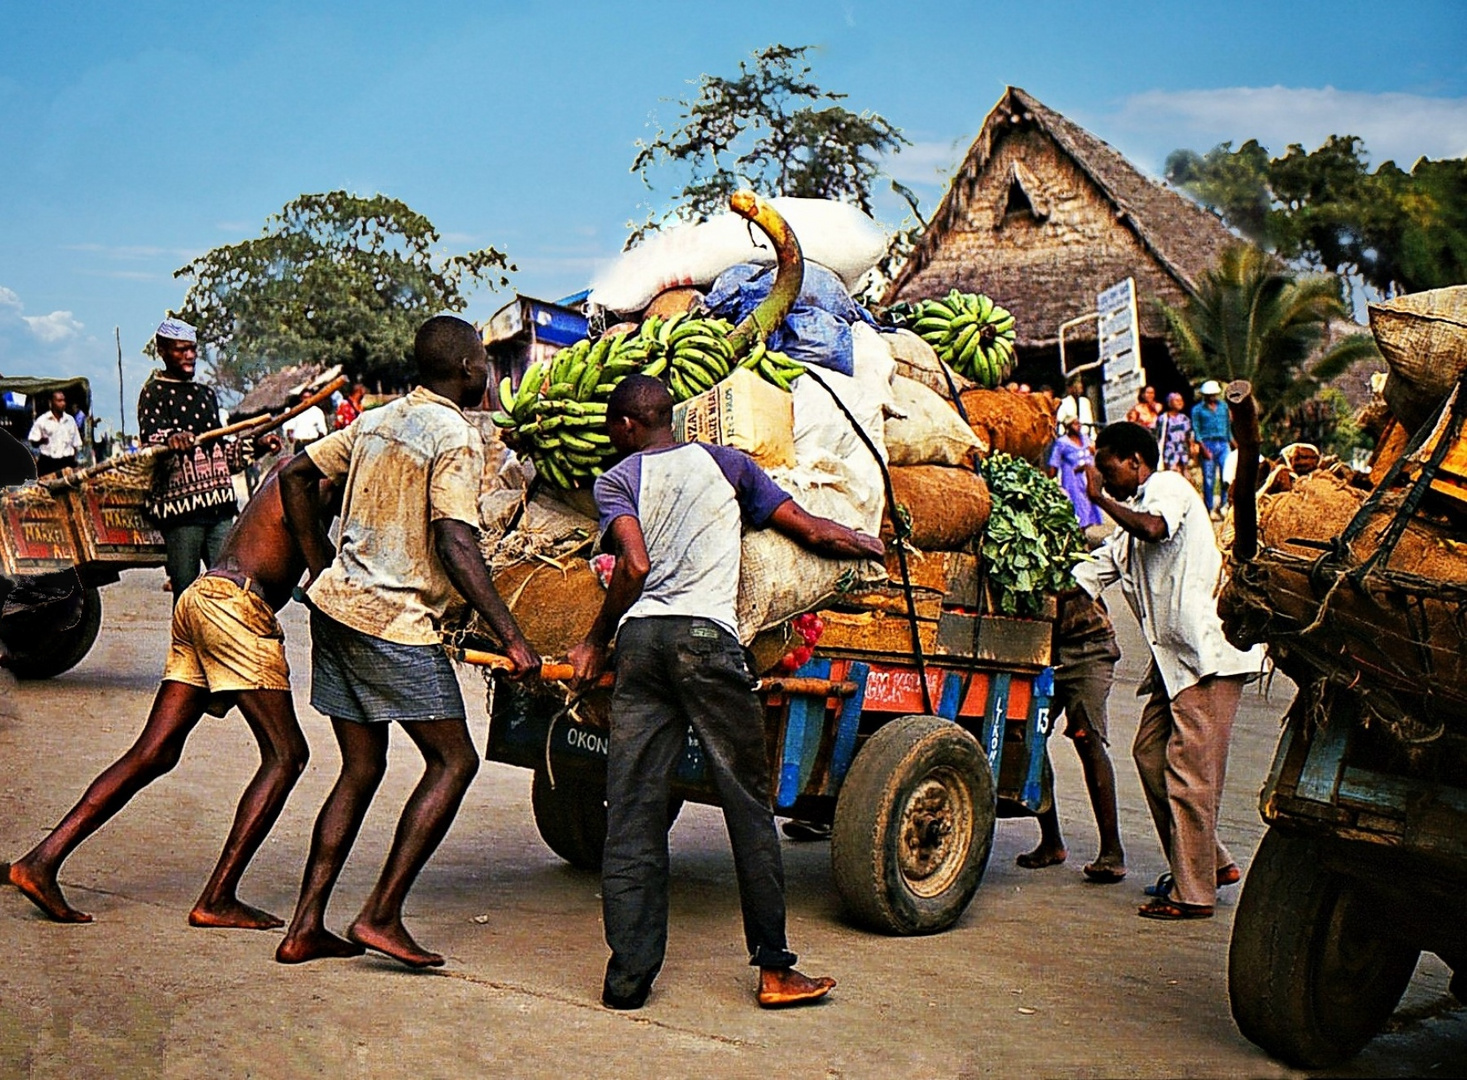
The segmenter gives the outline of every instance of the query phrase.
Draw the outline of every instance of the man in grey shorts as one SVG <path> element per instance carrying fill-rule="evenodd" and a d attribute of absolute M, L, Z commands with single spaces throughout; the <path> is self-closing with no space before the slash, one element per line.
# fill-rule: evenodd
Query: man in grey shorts
<path fill-rule="evenodd" d="M 440 315 L 422 324 L 414 341 L 419 382 L 408 395 L 311 444 L 285 467 L 280 480 L 286 518 L 309 563 L 314 707 L 331 718 L 342 755 L 341 775 L 318 816 L 296 914 L 275 956 L 282 964 L 356 954 L 369 947 L 413 967 L 440 966 L 444 958 L 417 945 L 401 922 L 403 902 L 417 875 L 446 833 L 478 766 L 455 673 L 440 643 L 439 629 L 447 609 L 462 597 L 478 611 L 504 642 L 517 678 L 538 671 L 540 663 L 492 585 L 477 543 L 477 496 L 484 463 L 480 436 L 460 410 L 481 401 L 488 375 L 487 355 L 475 329 L 462 319 Z M 399 721 L 425 758 L 426 772 L 406 804 L 381 876 L 343 940 L 324 929 L 325 907 L 386 767 L 389 723 Z M 315 505 L 317 481 L 325 476 L 344 486 L 339 547 L 334 560 Z"/>
<path fill-rule="evenodd" d="M 1119 832 L 1115 774 L 1108 752 L 1108 724 L 1107 703 L 1120 654 L 1114 629 L 1103 601 L 1077 588 L 1061 595 L 1053 636 L 1055 683 L 1052 712 L 1066 717 L 1065 735 L 1070 738 L 1079 755 L 1089 797 L 1100 836 L 1098 857 L 1081 869 L 1087 879 L 1098 884 L 1115 884 L 1126 877 L 1125 855 Z M 1067 851 L 1059 825 L 1057 806 L 1052 796 L 1049 808 L 1037 815 L 1041 833 L 1039 847 L 1016 858 L 1018 865 L 1032 870 L 1065 862 Z M 1046 761 L 1046 774 L 1053 779 Z"/>

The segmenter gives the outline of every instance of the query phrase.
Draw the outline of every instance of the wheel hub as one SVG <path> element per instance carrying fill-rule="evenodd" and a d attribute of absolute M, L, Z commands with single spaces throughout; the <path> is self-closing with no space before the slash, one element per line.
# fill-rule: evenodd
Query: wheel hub
<path fill-rule="evenodd" d="M 945 890 L 961 869 L 971 842 L 972 826 L 972 797 L 962 780 L 949 770 L 936 770 L 914 786 L 902 809 L 899 867 L 908 887 L 920 896 L 935 896 Z"/>

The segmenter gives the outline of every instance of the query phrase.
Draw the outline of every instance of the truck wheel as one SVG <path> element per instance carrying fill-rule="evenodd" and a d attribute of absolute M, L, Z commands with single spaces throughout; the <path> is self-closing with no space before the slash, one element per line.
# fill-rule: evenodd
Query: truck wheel
<path fill-rule="evenodd" d="M 537 829 L 546 844 L 553 852 L 578 869 L 597 872 L 601 870 L 607 831 L 607 811 L 604 786 L 577 776 L 563 778 L 553 789 L 545 769 L 535 769 L 532 785 L 532 809 Z M 672 827 L 683 806 L 684 799 L 673 795 L 668 803 L 668 829 Z"/>
<path fill-rule="evenodd" d="M 45 636 L 33 651 L 14 650 L 8 665 L 17 678 L 29 680 L 49 679 L 71 669 L 86 656 L 98 636 L 102 617 L 102 603 L 99 590 L 94 587 L 84 587 L 81 612 L 75 624 L 60 633 Z"/>
<path fill-rule="evenodd" d="M 857 922 L 881 932 L 908 935 L 938 932 L 951 926 L 966 909 L 983 876 L 993 843 L 996 815 L 992 770 L 977 741 L 960 726 L 933 716 L 908 716 L 888 723 L 870 737 L 855 758 L 837 799 L 832 831 L 831 852 L 834 881 L 848 911 Z"/>
<path fill-rule="evenodd" d="M 1323 866 L 1317 841 L 1285 835 L 1271 828 L 1265 835 L 1251 865 L 1236 910 L 1229 953 L 1228 978 L 1232 1013 L 1241 1032 L 1271 1055 L 1299 1068 L 1323 1068 L 1354 1056 L 1379 1032 L 1401 999 L 1419 958 L 1419 950 L 1379 935 L 1376 923 L 1350 879 Z"/>

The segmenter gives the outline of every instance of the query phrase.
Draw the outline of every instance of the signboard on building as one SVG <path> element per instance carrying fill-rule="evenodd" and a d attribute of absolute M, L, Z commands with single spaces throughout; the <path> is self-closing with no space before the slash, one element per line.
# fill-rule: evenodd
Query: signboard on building
<path fill-rule="evenodd" d="M 1134 279 L 1128 278 L 1102 291 L 1097 297 L 1099 357 L 1101 362 L 1103 423 L 1121 421 L 1135 402 L 1145 379 L 1139 356 L 1139 326 Z"/>

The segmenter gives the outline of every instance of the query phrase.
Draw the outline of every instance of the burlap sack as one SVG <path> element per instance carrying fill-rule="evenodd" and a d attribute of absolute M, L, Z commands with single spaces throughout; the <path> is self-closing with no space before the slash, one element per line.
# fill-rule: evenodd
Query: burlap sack
<path fill-rule="evenodd" d="M 1467 368 L 1467 284 L 1412 294 L 1381 303 L 1368 305 L 1371 328 L 1377 344 L 1391 371 L 1383 393 L 1393 413 L 1411 431 L 1427 421 Z"/>
<path fill-rule="evenodd" d="M 1023 394 L 1007 390 L 976 389 L 962 394 L 961 399 L 970 424 L 978 435 L 987 441 L 990 451 L 1007 453 L 1043 467 L 1048 449 L 1055 437 L 1055 407 L 1051 399 L 1037 394 Z"/>
<path fill-rule="evenodd" d="M 494 577 L 495 587 L 515 618 L 530 645 L 545 658 L 562 657 L 589 632 L 606 593 L 584 559 L 566 559 L 565 570 L 541 561 L 520 564 L 498 572 Z M 483 633 L 487 629 L 480 625 L 475 632 Z"/>
<path fill-rule="evenodd" d="M 746 530 L 742 543 L 737 615 L 739 637 L 747 646 L 759 632 L 775 627 L 797 614 L 814 609 L 843 587 L 886 580 L 885 566 L 878 561 L 838 560 L 815 554 L 774 529 Z M 853 503 L 841 477 L 800 470 L 775 470 L 770 475 L 805 511 L 863 531 L 871 528 L 865 507 Z"/>
<path fill-rule="evenodd" d="M 978 385 L 955 372 L 941 361 L 932 347 L 923 339 L 912 331 L 900 329 L 882 336 L 897 367 L 897 374 L 920 383 L 938 394 L 946 401 L 950 400 L 952 392 L 944 371 L 952 377 L 952 384 L 960 394 Z"/>
<path fill-rule="evenodd" d="M 974 453 L 984 454 L 988 449 L 976 432 L 965 425 L 950 404 L 936 393 L 917 381 L 898 375 L 891 380 L 894 399 L 893 414 L 884 423 L 885 442 L 891 466 L 939 465 L 960 466 L 969 462 Z"/>
<path fill-rule="evenodd" d="M 1291 490 L 1260 498 L 1259 523 L 1262 551 L 1255 561 L 1237 569 L 1220 599 L 1219 609 L 1229 639 L 1240 645 L 1277 639 L 1289 648 L 1275 656 L 1295 680 L 1317 677 L 1322 669 L 1370 689 L 1386 689 L 1406 703 L 1424 695 L 1432 703 L 1419 719 L 1429 726 L 1439 714 L 1467 723 L 1467 631 L 1459 617 L 1461 589 L 1467 588 L 1467 541 L 1436 522 L 1414 517 L 1392 552 L 1365 581 L 1363 592 L 1347 580 L 1330 588 L 1334 575 L 1316 578 L 1312 571 L 1326 544 L 1341 536 L 1369 493 L 1351 483 L 1348 471 L 1338 466 L 1298 478 Z M 1380 512 L 1350 545 L 1348 566 L 1360 566 L 1376 551 L 1402 497 L 1398 491 L 1387 497 Z M 1299 628 L 1313 628 L 1300 640 Z"/>
<path fill-rule="evenodd" d="M 898 506 L 905 509 L 910 518 L 912 532 L 909 541 L 919 549 L 930 551 L 951 551 L 964 549 L 986 526 L 991 510 L 989 491 L 983 478 L 970 469 L 928 465 L 891 468 L 892 489 Z M 890 541 L 894 535 L 890 513 L 883 517 L 882 538 Z"/>

